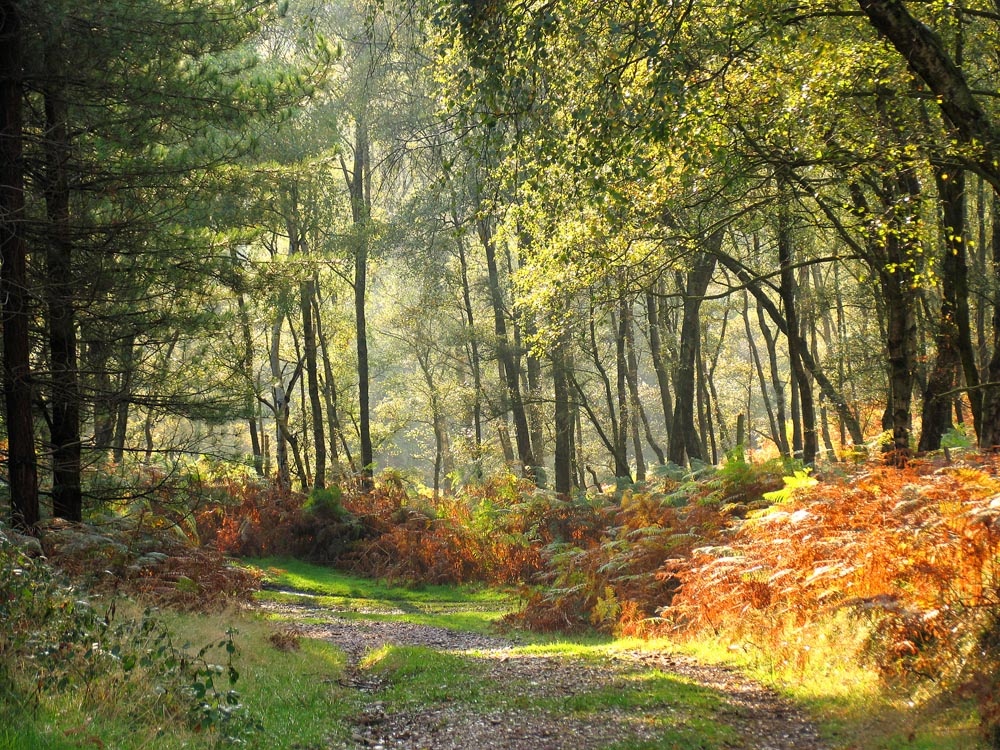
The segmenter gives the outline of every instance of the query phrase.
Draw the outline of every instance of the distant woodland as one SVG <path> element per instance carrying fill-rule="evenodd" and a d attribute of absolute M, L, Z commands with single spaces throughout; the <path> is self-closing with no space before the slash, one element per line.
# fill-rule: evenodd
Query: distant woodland
<path fill-rule="evenodd" d="M 3 471 L 12 522 L 28 529 L 49 515 L 75 520 L 128 494 L 144 471 L 167 477 L 207 466 L 307 492 L 392 472 L 434 494 L 513 473 L 561 495 L 643 482 L 676 468 L 719 463 L 731 454 L 797 457 L 805 466 L 872 455 L 896 465 L 940 447 L 1000 445 L 1000 109 L 1000 13 L 994 4 L 745 0 L 737 3 L 426 0 L 248 2 L 244 0 L 0 0 L 0 297 L 3 319 Z"/>

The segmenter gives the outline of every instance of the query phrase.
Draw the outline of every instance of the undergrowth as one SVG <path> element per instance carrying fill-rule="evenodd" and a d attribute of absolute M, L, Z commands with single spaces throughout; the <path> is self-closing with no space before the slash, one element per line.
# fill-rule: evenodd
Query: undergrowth
<path fill-rule="evenodd" d="M 752 646 L 784 663 L 805 662 L 827 624 L 845 615 L 853 620 L 853 633 L 834 645 L 872 666 L 887 684 L 921 705 L 924 712 L 941 712 L 970 698 L 978 707 L 982 731 L 991 747 L 1000 747 L 1000 581 L 998 565 L 1000 529 L 1000 484 L 993 459 L 979 459 L 961 464 L 914 463 L 903 469 L 868 466 L 810 483 L 791 477 L 798 490 L 771 495 L 772 504 L 733 524 L 715 540 L 692 549 L 690 556 L 670 558 L 657 575 L 678 582 L 678 592 L 659 612 L 655 628 L 675 635 L 711 633 Z"/>
<path fill-rule="evenodd" d="M 155 612 L 149 609 L 135 616 L 119 616 L 117 598 L 96 599 L 42 561 L 29 558 L 0 532 L 0 620 L 5 624 L 0 634 L 0 712 L 13 735 L 9 742 L 30 743 L 38 733 L 34 720 L 53 710 L 88 716 L 110 706 L 126 706 L 129 721 L 142 726 L 181 725 L 210 737 L 214 745 L 235 744 L 253 727 L 235 688 L 239 675 L 234 663 L 237 647 L 232 629 L 196 649 L 179 643 Z M 99 741 L 86 722 L 75 731 L 83 742 Z"/>
<path fill-rule="evenodd" d="M 203 608 L 211 603 L 247 599 L 259 583 L 254 573 L 227 565 L 224 555 L 291 556 L 406 585 L 478 583 L 518 586 L 525 607 L 504 619 L 505 626 L 546 632 L 595 631 L 617 636 L 717 639 L 786 674 L 808 675 L 824 652 L 869 666 L 889 688 L 926 712 L 944 713 L 975 705 L 987 743 L 1000 748 L 1000 480 L 995 459 L 965 452 L 958 464 L 945 457 L 897 467 L 836 464 L 814 475 L 791 462 L 752 463 L 735 450 L 720 467 L 661 467 L 649 482 L 602 493 L 562 497 L 509 476 L 464 486 L 457 494 L 433 498 L 391 472 L 380 475 L 370 491 L 350 483 L 307 495 L 281 490 L 249 477 L 196 477 L 170 492 L 149 490 L 138 513 L 110 514 L 87 526 L 50 525 L 41 534 L 45 552 L 67 571 L 110 600 L 124 591 L 160 605 Z M 127 662 L 105 645 L 88 651 L 88 644 L 110 639 L 122 623 L 86 612 L 68 592 L 55 610 L 81 626 L 45 652 L 55 670 L 45 689 L 68 689 L 59 680 L 71 677 L 87 697 L 88 669 Z M 30 707 L 34 688 L 18 680 L 6 658 L 1 677 L 17 706 Z M 27 663 L 26 623 L 38 615 L 26 609 L 3 647 Z M 32 565 L 6 551 L 7 587 L 15 587 Z M 140 625 L 120 637 L 156 639 Z M 6 601 L 29 602 L 25 594 L 14 592 Z M 353 596 L 349 590 L 322 596 Z"/>

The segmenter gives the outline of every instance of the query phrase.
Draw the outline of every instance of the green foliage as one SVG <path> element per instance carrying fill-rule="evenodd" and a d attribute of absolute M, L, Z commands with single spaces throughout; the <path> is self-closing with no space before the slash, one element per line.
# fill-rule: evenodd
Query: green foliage
<path fill-rule="evenodd" d="M 941 438 L 941 447 L 947 449 L 969 449 L 974 447 L 974 438 L 967 433 L 967 429 L 965 425 L 952 426 Z"/>
<path fill-rule="evenodd" d="M 27 557 L 0 535 L 0 614 L 6 626 L 0 636 L 0 662 L 4 671 L 1 713 L 20 717 L 15 730 L 30 737 L 34 731 L 26 717 L 36 717 L 56 700 L 69 700 L 86 712 L 110 701 L 122 703 L 135 721 L 150 723 L 180 719 L 195 731 L 205 730 L 221 744 L 234 742 L 254 728 L 234 688 L 239 676 L 233 661 L 236 651 L 233 631 L 193 653 L 176 645 L 169 629 L 151 609 L 136 618 L 118 616 L 118 600 L 97 601 L 55 574 L 43 561 Z M 219 665 L 210 658 L 221 651 L 225 662 Z"/>
<path fill-rule="evenodd" d="M 762 496 L 770 502 L 777 504 L 785 503 L 792 499 L 796 493 L 807 489 L 816 485 L 817 481 L 814 477 L 810 476 L 811 469 L 807 467 L 800 470 L 796 470 L 792 475 L 783 477 L 784 487 L 781 489 L 766 493 Z"/>
<path fill-rule="evenodd" d="M 315 488 L 311 490 L 307 499 L 303 505 L 303 510 L 308 513 L 327 518 L 343 521 L 346 517 L 346 512 L 342 504 L 343 492 L 339 486 L 335 485 L 327 488 Z"/>

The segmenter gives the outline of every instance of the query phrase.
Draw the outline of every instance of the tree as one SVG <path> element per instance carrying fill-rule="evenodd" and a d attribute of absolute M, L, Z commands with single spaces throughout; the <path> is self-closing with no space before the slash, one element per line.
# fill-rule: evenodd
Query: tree
<path fill-rule="evenodd" d="M 24 135 L 22 117 L 24 56 L 21 3 L 16 0 L 4 0 L 0 5 L 0 293 L 3 317 L 3 382 L 7 439 L 7 459 L 11 498 L 12 522 L 17 528 L 32 530 L 39 520 L 37 473 L 32 406 L 33 400 L 30 367 L 30 348 L 29 287 L 27 269 L 28 250 L 25 235 L 25 214 L 23 144 Z"/>

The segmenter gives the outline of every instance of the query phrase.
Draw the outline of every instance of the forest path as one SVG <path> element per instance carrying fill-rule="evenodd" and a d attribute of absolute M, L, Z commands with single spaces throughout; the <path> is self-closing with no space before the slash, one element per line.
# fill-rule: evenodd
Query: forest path
<path fill-rule="evenodd" d="M 359 706 L 350 740 L 329 747 L 422 750 L 456 750 L 470 748 L 493 748 L 509 750 L 573 750 L 674 748 L 678 750 L 741 748 L 749 750 L 821 750 L 830 746 L 821 740 L 816 726 L 799 710 L 771 690 L 725 667 L 702 664 L 686 657 L 662 652 L 626 651 L 587 657 L 546 647 L 526 648 L 512 639 L 392 620 L 358 619 L 357 613 L 313 604 L 267 602 L 260 607 L 287 620 L 298 634 L 332 642 L 347 653 L 350 667 L 343 685 L 358 691 Z M 450 655 L 465 681 L 442 677 L 443 685 L 428 688 L 434 695 L 419 695 L 417 683 L 397 691 L 393 685 L 414 679 L 411 672 L 375 669 L 366 663 L 365 656 L 385 646 L 422 648 L 414 658 L 431 660 L 438 654 Z M 402 612 L 377 612 L 388 617 Z"/>

